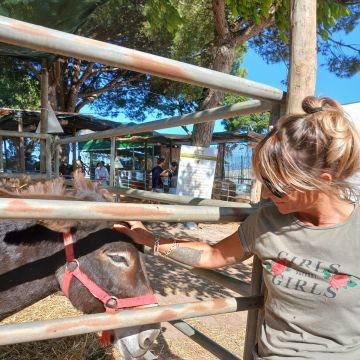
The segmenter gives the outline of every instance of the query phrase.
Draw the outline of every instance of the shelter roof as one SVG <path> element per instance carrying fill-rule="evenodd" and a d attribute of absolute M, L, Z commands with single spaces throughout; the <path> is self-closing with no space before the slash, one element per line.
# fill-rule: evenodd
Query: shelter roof
<path fill-rule="evenodd" d="M 185 144 L 189 145 L 191 142 L 191 135 L 160 134 L 154 131 L 127 137 L 117 137 L 116 149 L 126 149 L 139 147 L 143 147 L 145 142 L 149 145 L 155 144 L 156 145 L 179 145 Z M 264 136 L 253 132 L 242 133 L 244 132 L 219 132 L 214 134 L 213 132 L 212 143 L 222 143 L 237 142 L 242 140 L 247 142 L 250 144 L 254 144 L 260 141 Z M 99 139 L 95 140 L 90 140 L 83 143 L 79 143 L 79 149 L 83 151 L 108 153 L 110 150 L 111 144 L 110 139 Z"/>
<path fill-rule="evenodd" d="M 88 129 L 94 131 L 101 131 L 119 127 L 124 127 L 126 124 L 99 118 L 92 115 L 89 115 L 77 113 L 55 112 L 60 124 L 63 128 L 65 136 L 73 136 L 75 131 L 82 129 Z M 0 129 L 4 130 L 17 131 L 18 127 L 18 123 L 17 119 L 21 118 L 23 122 L 23 132 L 35 132 L 36 129 L 40 120 L 40 110 L 17 110 L 6 108 L 0 108 Z"/>
<path fill-rule="evenodd" d="M 64 0 L 29 0 L 25 1 L 19 0 L 7 0 L 5 1 L 0 1 L 0 15 L 27 22 L 74 34 L 79 33 L 79 29 L 86 21 L 98 6 L 109 0 L 88 0 L 84 1 Z M 23 48 L 6 44 L 0 42 L 0 55 L 4 55 L 18 57 L 27 58 L 35 60 L 40 58 L 49 57 L 53 57 L 53 55 L 43 53 L 30 49 Z"/>

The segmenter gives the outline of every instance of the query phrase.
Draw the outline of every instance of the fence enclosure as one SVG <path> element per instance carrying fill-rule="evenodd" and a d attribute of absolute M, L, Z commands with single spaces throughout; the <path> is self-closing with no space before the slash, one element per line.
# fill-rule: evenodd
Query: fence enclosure
<path fill-rule="evenodd" d="M 187 83 L 247 96 L 255 99 L 229 106 L 225 106 L 141 124 L 84 135 L 60 139 L 46 134 L 0 131 L 0 137 L 35 137 L 42 140 L 42 169 L 46 171 L 46 178 L 58 175 L 60 147 L 63 144 L 74 144 L 92 139 L 110 138 L 112 142 L 111 170 L 113 174 L 115 137 L 120 135 L 133 134 L 183 125 L 207 122 L 249 113 L 268 111 L 278 107 L 284 99 L 282 90 L 226 74 L 98 41 L 53 30 L 0 16 L 0 41 L 6 43 L 70 57 L 74 57 L 102 63 Z M 194 333 L 193 329 L 183 322 L 173 321 L 194 317 L 238 311 L 249 310 L 244 360 L 252 360 L 251 352 L 256 340 L 258 308 L 262 306 L 260 265 L 255 258 L 253 271 L 251 296 L 239 298 L 228 298 L 204 301 L 200 303 L 178 304 L 138 310 L 126 310 L 115 315 L 101 314 L 85 315 L 80 317 L 4 326 L 0 326 L 0 345 L 46 339 L 163 321 L 169 321 L 186 334 Z M 154 200 L 172 203 L 185 203 L 194 205 L 132 205 L 136 210 L 137 215 L 128 215 L 121 204 L 101 204 L 102 211 L 97 209 L 97 205 L 78 202 L 69 205 L 66 201 L 20 200 L 16 209 L 10 206 L 12 199 L 0 199 L 0 218 L 20 218 L 49 219 L 49 208 L 53 219 L 91 219 L 161 221 L 209 221 L 218 222 L 231 220 L 241 221 L 254 210 L 247 204 L 238 203 L 227 207 L 225 202 L 211 200 L 191 199 L 175 196 L 162 198 L 160 193 Z M 221 359 L 233 359 L 237 358 L 197 331 L 195 340 Z M 217 272 L 205 271 L 196 271 L 201 275 L 237 290 L 240 286 L 236 280 L 222 277 Z M 47 88 L 47 70 L 42 71 L 42 109 L 46 100 Z M 46 133 L 47 115 L 43 110 L 41 130 Z M 133 196 L 145 198 L 145 194 L 132 192 Z M 27 211 L 29 204 L 38 210 L 31 212 Z M 52 158 L 55 163 L 55 173 L 52 174 Z M 203 206 L 200 212 L 196 206 Z M 146 214 L 141 211 L 146 208 Z M 89 205 L 93 211 L 88 210 Z"/>

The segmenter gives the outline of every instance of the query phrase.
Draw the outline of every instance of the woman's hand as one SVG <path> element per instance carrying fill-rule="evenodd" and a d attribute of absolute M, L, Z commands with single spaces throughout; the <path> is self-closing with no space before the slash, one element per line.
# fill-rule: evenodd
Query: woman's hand
<path fill-rule="evenodd" d="M 154 244 L 154 235 L 146 229 L 142 222 L 138 221 L 127 221 L 122 223 L 114 225 L 114 229 L 125 234 L 131 238 L 134 242 L 138 244 L 150 246 L 152 247 Z"/>

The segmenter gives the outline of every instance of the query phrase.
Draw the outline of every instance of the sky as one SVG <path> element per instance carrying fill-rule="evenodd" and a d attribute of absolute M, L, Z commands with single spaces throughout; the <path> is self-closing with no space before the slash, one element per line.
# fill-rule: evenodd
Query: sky
<path fill-rule="evenodd" d="M 315 96 L 327 96 L 335 99 L 342 104 L 346 104 L 356 102 L 360 102 L 360 72 L 351 78 L 339 78 L 328 71 L 326 67 L 321 64 L 325 64 L 325 59 L 320 55 L 318 55 L 318 63 Z M 258 82 L 278 88 L 285 91 L 287 86 L 282 83 L 287 77 L 287 68 L 284 63 L 272 64 L 267 64 L 253 49 L 248 49 L 244 59 L 243 67 L 247 69 L 248 73 L 245 79 Z M 360 43 L 360 26 L 359 26 L 348 36 L 340 35 L 337 39 L 343 39 L 345 43 L 357 44 L 358 47 Z M 185 134 L 185 131 L 181 128 L 171 128 L 158 131 L 162 133 Z M 215 132 L 224 131 L 221 120 L 215 122 Z M 122 122 L 128 122 L 124 115 L 120 114 L 117 119 L 111 118 L 111 120 L 118 120 Z M 81 112 L 86 113 L 91 113 L 90 107 L 84 107 Z M 147 121 L 156 120 L 149 115 Z M 187 129 L 192 130 L 192 126 L 190 124 Z"/>

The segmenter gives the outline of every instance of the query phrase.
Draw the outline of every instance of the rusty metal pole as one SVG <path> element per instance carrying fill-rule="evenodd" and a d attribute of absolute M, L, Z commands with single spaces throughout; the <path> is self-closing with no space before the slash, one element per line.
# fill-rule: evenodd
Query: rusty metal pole
<path fill-rule="evenodd" d="M 24 22 L 2 16 L 0 16 L 0 42 L 38 50 L 48 53 L 52 53 L 118 67 L 146 74 L 150 74 L 168 79 L 195 85 L 205 88 L 210 88 L 254 98 L 279 101 L 283 99 L 283 91 L 272 87 L 235 76 L 166 58 L 119 46 L 67 33 Z"/>
<path fill-rule="evenodd" d="M 24 173 L 25 171 L 25 154 L 24 141 L 24 137 L 20 137 L 19 140 L 19 154 L 18 152 L 19 158 L 19 164 L 20 172 Z M 18 131 L 19 133 L 23 132 L 23 122 L 22 115 L 19 111 L 16 115 L 16 119 L 18 123 Z"/>
<path fill-rule="evenodd" d="M 114 167 L 115 163 L 116 143 L 116 139 L 117 138 L 113 137 L 111 139 L 110 159 L 110 168 L 109 185 L 111 186 L 115 186 L 115 171 Z"/>
<path fill-rule="evenodd" d="M 106 221 L 123 221 L 136 220 L 148 222 L 155 221 L 182 222 L 186 221 L 203 222 L 217 222 L 242 221 L 248 216 L 254 212 L 254 209 L 248 208 L 239 208 L 207 206 L 203 206 L 200 211 L 198 206 L 146 204 L 94 202 L 88 201 L 50 200 L 26 199 L 23 194 L 20 198 L 0 198 L 0 219 L 42 219 L 63 220 L 68 219 L 83 220 Z"/>
<path fill-rule="evenodd" d="M 0 173 L 3 173 L 4 171 L 3 153 L 3 138 L 4 137 L 0 136 Z"/>
<path fill-rule="evenodd" d="M 272 102 L 263 102 L 259 100 L 251 100 L 231 105 L 214 108 L 173 117 L 148 122 L 140 124 L 130 125 L 124 127 L 101 131 L 94 133 L 86 134 L 76 137 L 69 137 L 59 140 L 60 144 L 66 144 L 78 141 L 86 141 L 90 140 L 108 138 L 116 136 L 117 137 L 131 133 L 132 134 L 136 134 L 144 132 L 180 126 L 185 125 L 202 123 L 220 119 L 230 118 L 239 115 L 243 115 L 258 112 L 263 112 L 271 110 L 272 106 Z"/>
<path fill-rule="evenodd" d="M 41 103 L 40 126 L 40 133 L 44 134 L 48 134 L 48 112 L 47 108 L 48 102 L 48 79 L 47 60 L 43 58 L 42 62 L 41 77 Z M 44 140 L 40 140 L 40 171 L 45 173 L 46 169 L 46 144 Z"/>
<path fill-rule="evenodd" d="M 54 174 L 57 178 L 59 176 L 60 158 L 61 146 L 57 144 L 58 145 L 55 145 L 54 163 Z M 59 139 L 57 135 L 54 139 L 55 142 Z"/>
<path fill-rule="evenodd" d="M 255 297 L 243 298 L 228 298 L 213 299 L 205 301 L 200 301 L 183 304 L 168 305 L 141 309 L 120 311 L 113 314 L 101 313 L 60 319 L 0 326 L 0 345 L 42 340 L 78 335 L 88 333 L 156 323 L 218 314 L 222 314 L 252 309 L 261 306 L 262 302 L 262 298 Z"/>
<path fill-rule="evenodd" d="M 259 329 L 259 309 L 253 309 L 248 311 L 246 332 L 244 349 L 243 360 L 253 360 L 253 350 L 257 341 L 257 337 Z M 262 296 L 263 292 L 262 269 L 261 262 L 258 257 L 254 255 L 253 262 L 252 276 L 251 287 L 251 296 Z"/>

